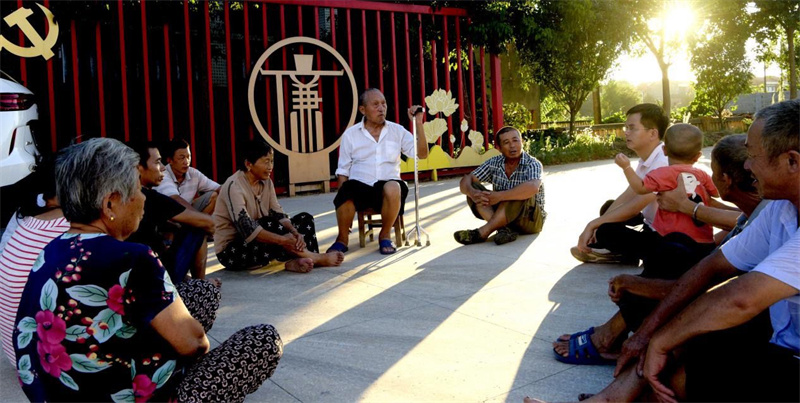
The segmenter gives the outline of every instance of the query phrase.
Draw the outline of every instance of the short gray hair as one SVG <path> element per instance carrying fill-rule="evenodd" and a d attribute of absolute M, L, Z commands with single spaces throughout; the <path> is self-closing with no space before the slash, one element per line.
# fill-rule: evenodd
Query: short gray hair
<path fill-rule="evenodd" d="M 92 222 L 101 216 L 103 198 L 116 192 L 125 200 L 130 200 L 140 185 L 137 167 L 139 160 L 138 154 L 120 141 L 108 138 L 93 138 L 87 141 L 69 146 L 61 151 L 56 160 L 55 174 L 56 178 L 56 190 L 65 218 L 71 222 L 84 223 Z"/>
<path fill-rule="evenodd" d="M 764 120 L 764 126 L 762 132 L 762 144 L 770 161 L 772 161 L 784 152 L 793 151 L 800 151 L 800 99 L 793 99 L 774 104 L 758 111 L 755 116 L 755 120 Z"/>

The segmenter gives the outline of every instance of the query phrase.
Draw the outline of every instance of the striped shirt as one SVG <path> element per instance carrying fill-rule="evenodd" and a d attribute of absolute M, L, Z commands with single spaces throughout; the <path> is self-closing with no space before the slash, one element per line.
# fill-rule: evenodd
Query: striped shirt
<path fill-rule="evenodd" d="M 487 182 L 492 184 L 494 191 L 503 191 L 511 189 L 523 183 L 535 180 L 541 180 L 543 168 L 541 162 L 527 153 L 522 152 L 519 164 L 515 171 L 508 177 L 505 172 L 505 157 L 500 155 L 490 158 L 474 170 L 472 174 L 482 182 Z M 543 216 L 547 217 L 544 209 L 545 201 L 545 196 L 544 185 L 540 184 L 539 190 L 535 197 L 537 203 L 542 210 Z"/>
<path fill-rule="evenodd" d="M 0 339 L 4 351 L 12 363 L 16 366 L 14 350 L 11 338 L 21 295 L 26 284 L 31 268 L 42 250 L 51 240 L 60 235 L 69 229 L 69 222 L 63 217 L 50 220 L 41 220 L 34 217 L 26 217 L 20 220 L 19 225 L 7 243 L 0 257 Z"/>

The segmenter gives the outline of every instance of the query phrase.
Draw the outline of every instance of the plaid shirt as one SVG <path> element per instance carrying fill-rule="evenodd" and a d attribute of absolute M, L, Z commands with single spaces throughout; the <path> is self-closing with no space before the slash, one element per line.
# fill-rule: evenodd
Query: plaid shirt
<path fill-rule="evenodd" d="M 507 178 L 505 171 L 505 157 L 501 155 L 493 157 L 486 161 L 474 170 L 472 174 L 482 182 L 487 182 L 492 184 L 494 191 L 504 191 L 515 187 L 523 183 L 542 178 L 542 164 L 536 158 L 531 156 L 523 151 L 518 168 Z M 543 184 L 541 184 L 538 192 L 535 197 L 537 203 L 542 209 L 544 216 L 545 193 Z"/>

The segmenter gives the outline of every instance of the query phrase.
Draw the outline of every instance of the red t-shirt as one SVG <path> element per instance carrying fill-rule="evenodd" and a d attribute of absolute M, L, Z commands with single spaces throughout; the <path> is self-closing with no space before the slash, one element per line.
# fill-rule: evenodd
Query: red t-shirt
<path fill-rule="evenodd" d="M 653 192 L 661 192 L 676 189 L 678 173 L 682 175 L 688 198 L 696 202 L 702 202 L 707 205 L 710 197 L 719 197 L 718 192 L 710 176 L 705 172 L 689 165 L 672 165 L 656 169 L 647 174 L 643 180 L 645 188 Z M 662 236 L 675 232 L 684 233 L 699 243 L 713 243 L 713 228 L 707 224 L 696 226 L 691 216 L 678 212 L 671 212 L 658 208 L 652 227 Z"/>

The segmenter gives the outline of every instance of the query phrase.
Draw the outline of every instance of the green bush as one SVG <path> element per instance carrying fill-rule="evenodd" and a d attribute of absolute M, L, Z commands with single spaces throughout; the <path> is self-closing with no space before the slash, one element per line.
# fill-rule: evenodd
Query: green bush
<path fill-rule="evenodd" d="M 522 131 L 527 130 L 533 123 L 533 121 L 529 110 L 524 105 L 514 102 L 503 104 L 504 125 L 514 127 Z"/>
<path fill-rule="evenodd" d="M 540 160 L 545 165 L 554 165 L 577 162 L 589 161 L 613 158 L 616 154 L 621 152 L 631 155 L 631 151 L 626 148 L 624 139 L 619 139 L 614 136 L 603 137 L 594 135 L 591 130 L 584 130 L 573 137 L 569 136 L 549 135 L 543 134 L 537 138 L 530 136 L 524 143 L 526 152 Z"/>
<path fill-rule="evenodd" d="M 623 123 L 626 121 L 627 117 L 625 113 L 621 111 L 619 111 L 615 113 L 602 119 L 602 123 L 604 124 L 611 123 Z"/>

